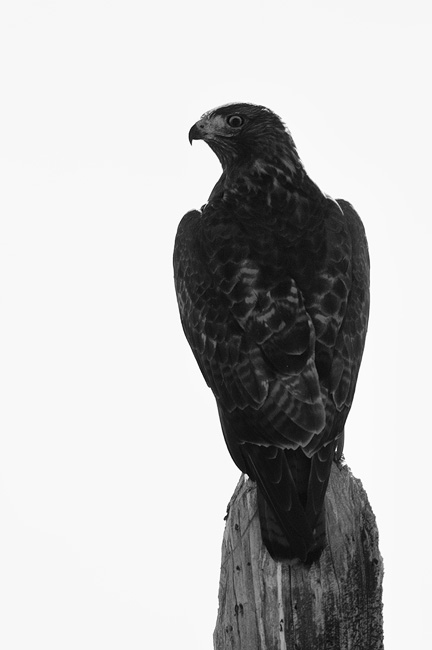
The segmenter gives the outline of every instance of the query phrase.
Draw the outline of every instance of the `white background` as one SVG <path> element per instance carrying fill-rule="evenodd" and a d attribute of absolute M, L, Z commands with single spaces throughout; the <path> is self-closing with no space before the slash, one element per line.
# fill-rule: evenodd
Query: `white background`
<path fill-rule="evenodd" d="M 431 28 L 424 3 L 379 3 L 204 0 L 153 4 L 132 0 L 38 1 L 3 0 L 0 12 L 0 347 L 1 399 L 0 464 L 0 647 L 4 650 L 184 648 L 188 650 L 211 650 L 216 612 L 224 510 L 240 475 L 225 449 L 214 403 L 181 331 L 173 286 L 171 257 L 177 223 L 185 212 L 204 203 L 219 174 L 219 161 L 203 143 L 187 144 L 188 130 L 204 111 L 228 101 L 250 101 L 272 107 L 288 124 L 309 174 L 328 194 L 350 200 L 361 214 L 369 237 L 372 266 L 372 308 L 366 352 L 346 437 L 346 461 L 363 482 L 377 517 L 385 566 L 384 614 L 387 650 L 430 647 L 430 545 L 430 276 Z"/>

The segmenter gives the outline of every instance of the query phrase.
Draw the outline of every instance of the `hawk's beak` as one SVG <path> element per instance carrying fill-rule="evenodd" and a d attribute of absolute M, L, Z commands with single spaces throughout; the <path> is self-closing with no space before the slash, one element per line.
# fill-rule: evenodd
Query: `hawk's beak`
<path fill-rule="evenodd" d="M 193 140 L 204 139 L 205 133 L 204 121 L 202 120 L 199 121 L 193 125 L 189 132 L 189 133 L 188 137 L 191 145 Z"/>

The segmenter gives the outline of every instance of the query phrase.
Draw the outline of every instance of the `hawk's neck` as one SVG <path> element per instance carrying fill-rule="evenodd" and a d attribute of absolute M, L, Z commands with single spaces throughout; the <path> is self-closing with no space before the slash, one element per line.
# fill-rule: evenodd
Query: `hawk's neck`
<path fill-rule="evenodd" d="M 279 202 L 285 195 L 288 200 L 296 191 L 302 193 L 307 176 L 302 164 L 295 152 L 282 150 L 265 152 L 253 159 L 244 161 L 234 159 L 224 166 L 223 174 L 214 188 L 208 201 L 221 200 L 240 200 L 244 204 L 258 201 L 270 205 L 276 197 Z"/>

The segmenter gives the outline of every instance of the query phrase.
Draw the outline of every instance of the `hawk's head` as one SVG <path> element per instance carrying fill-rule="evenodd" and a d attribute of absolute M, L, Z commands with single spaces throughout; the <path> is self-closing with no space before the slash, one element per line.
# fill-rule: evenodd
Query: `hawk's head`
<path fill-rule="evenodd" d="M 296 163 L 301 165 L 292 137 L 279 117 L 269 109 L 262 106 L 245 103 L 234 103 L 221 106 L 205 113 L 200 120 L 193 125 L 189 132 L 189 141 L 200 139 L 205 141 L 217 155 L 224 169 L 228 168 L 233 165 L 244 165 L 260 159 L 281 158 L 290 158 L 291 164 Z"/>

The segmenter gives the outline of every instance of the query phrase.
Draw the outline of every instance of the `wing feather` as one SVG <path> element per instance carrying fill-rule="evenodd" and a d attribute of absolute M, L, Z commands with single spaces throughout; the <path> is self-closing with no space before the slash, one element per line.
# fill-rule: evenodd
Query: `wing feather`
<path fill-rule="evenodd" d="M 297 446 L 299 442 L 298 429 L 292 440 L 286 424 L 287 417 L 302 431 L 304 444 L 322 431 L 325 423 L 325 412 L 315 360 L 315 332 L 312 320 L 306 309 L 302 294 L 293 278 L 284 278 L 273 283 L 264 281 L 260 268 L 250 257 L 240 257 L 235 249 L 230 260 L 223 244 L 227 233 L 223 232 L 221 261 L 214 254 L 210 260 L 210 273 L 198 256 L 193 260 L 189 252 L 199 250 L 193 241 L 203 217 L 198 212 L 192 217 L 186 216 L 179 234 L 176 247 L 177 267 L 176 278 L 181 318 L 186 335 L 208 384 L 223 407 L 229 412 L 235 408 L 261 410 L 261 418 L 268 417 L 287 445 Z M 212 247 L 219 241 L 212 232 Z M 247 252 L 243 244 L 242 255 Z"/>

